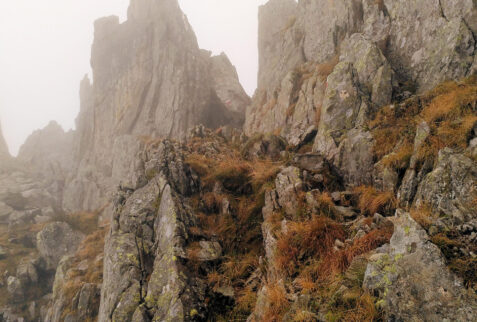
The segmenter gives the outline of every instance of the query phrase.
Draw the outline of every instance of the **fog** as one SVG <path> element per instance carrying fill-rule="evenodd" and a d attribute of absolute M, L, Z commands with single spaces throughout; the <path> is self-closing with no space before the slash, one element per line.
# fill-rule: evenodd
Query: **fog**
<path fill-rule="evenodd" d="M 47 125 L 50 120 L 56 120 L 66 130 L 74 128 L 74 120 L 79 110 L 79 82 L 86 73 L 90 73 L 90 50 L 93 39 L 93 23 L 99 16 L 118 15 L 124 21 L 130 0 L 16 0 L 0 2 L 0 120 L 11 153 L 15 155 L 21 145 L 31 132 Z M 267 0 L 179 0 L 180 4 L 195 31 L 201 48 L 211 50 L 215 55 L 224 50 L 236 67 L 245 90 L 251 95 L 256 87 L 256 77 L 258 65 L 257 50 L 257 8 Z"/>

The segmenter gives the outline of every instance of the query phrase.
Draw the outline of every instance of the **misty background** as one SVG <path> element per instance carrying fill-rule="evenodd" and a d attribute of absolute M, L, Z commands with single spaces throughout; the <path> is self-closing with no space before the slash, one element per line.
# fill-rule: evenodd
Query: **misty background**
<path fill-rule="evenodd" d="M 51 120 L 55 120 L 66 130 L 74 128 L 74 121 L 79 110 L 79 84 L 84 75 L 90 72 L 90 52 L 93 39 L 93 22 L 98 18 L 111 15 L 118 15 L 122 23 L 126 18 L 129 0 L 13 0 L 15 1 L 0 1 L 0 122 L 11 153 L 15 156 L 25 140 L 33 131 L 45 127 Z M 187 16 L 197 36 L 200 48 L 211 50 L 215 55 L 224 51 L 236 67 L 242 84 L 249 95 L 255 90 L 258 65 L 257 38 L 257 22 L 258 6 L 267 2 L 266 0 L 179 0 L 182 9 Z"/>

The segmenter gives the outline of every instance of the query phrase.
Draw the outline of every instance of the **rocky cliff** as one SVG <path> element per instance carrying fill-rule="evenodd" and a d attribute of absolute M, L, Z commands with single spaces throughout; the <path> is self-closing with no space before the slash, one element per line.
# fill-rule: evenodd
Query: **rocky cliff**
<path fill-rule="evenodd" d="M 54 123 L 32 135 L 22 148 L 18 159 L 0 169 L 0 262 L 1 283 L 0 321 L 255 321 L 473 321 L 477 313 L 477 99 L 476 1 L 306 0 L 271 0 L 259 9 L 259 61 L 258 88 L 252 100 L 245 94 L 232 64 L 224 54 L 216 56 L 199 49 L 194 34 L 176 0 L 131 0 L 127 21 L 119 25 L 117 16 L 97 20 L 92 51 L 93 83 L 85 76 L 80 87 L 81 108 L 75 132 L 65 133 Z"/>
<path fill-rule="evenodd" d="M 322 116 L 326 124 L 328 115 L 344 96 L 351 98 L 357 105 L 344 107 L 334 113 L 349 114 L 340 126 L 354 127 L 358 114 L 362 119 L 376 108 L 390 103 L 391 99 L 430 89 L 444 80 L 457 79 L 470 74 L 475 68 L 475 22 L 476 8 L 472 0 L 460 2 L 431 0 L 418 2 L 361 0 L 351 1 L 308 1 L 274 0 L 259 8 L 259 56 L 260 64 L 258 88 L 252 103 L 248 109 L 245 130 L 248 135 L 257 132 L 277 132 L 290 139 L 300 134 L 310 126 L 318 124 Z M 343 94 L 337 97 L 334 91 Z M 338 69 L 333 68 L 339 63 Z M 326 79 L 332 73 L 331 79 Z"/>
<path fill-rule="evenodd" d="M 131 1 L 126 22 L 120 24 L 117 17 L 102 18 L 95 22 L 95 36 L 90 60 L 93 71 L 93 84 L 86 78 L 82 81 L 80 90 L 81 110 L 77 120 L 77 138 L 75 156 L 78 168 L 76 176 L 71 178 L 65 192 L 64 208 L 69 210 L 94 209 L 101 207 L 106 199 L 109 188 L 126 179 L 133 160 L 130 156 L 138 152 L 141 142 L 151 137 L 159 137 L 180 139 L 185 137 L 187 129 L 194 125 L 204 124 L 212 129 L 225 124 L 241 127 L 245 108 L 250 100 L 239 83 L 236 71 L 225 55 L 210 58 L 210 53 L 200 50 L 194 33 L 176 0 L 160 1 Z"/>

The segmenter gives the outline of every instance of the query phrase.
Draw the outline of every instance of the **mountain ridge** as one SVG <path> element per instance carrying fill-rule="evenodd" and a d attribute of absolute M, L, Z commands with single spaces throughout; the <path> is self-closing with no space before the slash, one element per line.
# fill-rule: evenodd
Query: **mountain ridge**
<path fill-rule="evenodd" d="M 0 174 L 0 271 L 0 290 L 9 296 L 0 299 L 0 321 L 288 321 L 345 321 L 444 320 L 471 321 L 476 314 L 477 170 L 477 32 L 475 0 L 427 0 L 416 2 L 384 0 L 272 0 L 259 8 L 259 60 L 258 87 L 252 99 L 242 89 L 235 68 L 225 54 L 214 56 L 198 47 L 196 37 L 176 0 L 131 0 L 125 23 L 113 16 L 96 20 L 91 60 L 93 80 L 85 76 L 80 85 L 81 106 L 74 132 L 65 133 L 55 122 L 31 135 L 19 153 Z M 8 152 L 0 133 L 0 160 Z"/>

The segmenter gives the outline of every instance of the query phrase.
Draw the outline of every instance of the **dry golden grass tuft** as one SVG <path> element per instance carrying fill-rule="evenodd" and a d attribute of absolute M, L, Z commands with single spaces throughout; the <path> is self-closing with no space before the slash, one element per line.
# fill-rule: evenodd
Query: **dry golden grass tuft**
<path fill-rule="evenodd" d="M 396 198 L 393 192 L 389 191 L 385 192 L 377 191 L 374 187 L 368 186 L 357 187 L 354 191 L 358 197 L 358 207 L 362 214 L 371 216 L 376 213 L 392 215 L 396 207 L 397 203 Z"/>
<path fill-rule="evenodd" d="M 267 285 L 267 293 L 269 302 L 269 306 L 265 310 L 264 316 L 263 317 L 263 321 L 272 322 L 277 322 L 282 321 L 283 316 L 288 310 L 290 306 L 290 302 L 288 300 L 286 296 L 287 294 L 285 288 L 281 285 L 277 283 Z"/>
<path fill-rule="evenodd" d="M 336 214 L 335 205 L 329 192 L 322 192 L 314 196 L 317 203 L 319 210 L 319 214 L 333 219 L 338 219 L 338 215 Z"/>
<path fill-rule="evenodd" d="M 367 293 L 363 293 L 359 298 L 355 307 L 346 311 L 343 316 L 342 321 L 357 322 L 370 322 L 380 320 L 381 316 L 380 312 L 376 308 L 373 297 Z"/>
<path fill-rule="evenodd" d="M 212 165 L 210 158 L 209 160 L 206 156 L 199 154 L 196 153 L 188 155 L 188 156 L 186 160 L 187 164 L 200 176 L 202 177 L 208 175 Z"/>
<path fill-rule="evenodd" d="M 394 152 L 383 158 L 382 163 L 384 167 L 392 168 L 397 169 L 404 169 L 408 167 L 411 158 L 413 153 L 413 145 L 409 142 L 406 141 Z"/>
<path fill-rule="evenodd" d="M 257 293 L 253 288 L 247 287 L 239 291 L 236 302 L 237 304 L 235 310 L 236 312 L 244 314 L 245 312 L 245 317 L 248 317 L 250 311 L 251 312 L 255 306 L 257 299 Z"/>
<path fill-rule="evenodd" d="M 238 281 L 250 275 L 258 266 L 258 257 L 255 253 L 250 253 L 237 257 L 227 257 L 220 267 L 220 271 L 225 278 L 233 283 Z"/>
<path fill-rule="evenodd" d="M 72 229 L 80 231 L 86 234 L 90 234 L 98 229 L 98 225 L 99 215 L 101 211 L 95 212 L 83 212 L 71 214 L 67 215 L 63 217 L 64 221 L 68 223 L 72 228 Z"/>
<path fill-rule="evenodd" d="M 257 160 L 250 163 L 251 170 L 251 174 L 250 182 L 255 192 L 259 193 L 271 187 L 276 176 L 281 170 L 282 166 L 282 162 L 275 162 L 268 160 Z"/>
<path fill-rule="evenodd" d="M 413 148 L 416 125 L 424 121 L 430 126 L 430 134 L 418 151 L 419 161 L 434 161 L 440 149 L 447 147 L 459 150 L 463 150 L 467 147 L 470 133 L 477 121 L 477 76 L 474 75 L 459 82 L 452 81 L 443 83 L 432 90 L 418 97 L 411 98 L 397 107 L 388 106 L 380 109 L 375 118 L 369 124 L 375 139 L 374 153 L 377 161 L 394 151 L 397 155 L 391 156 L 389 160 L 385 161 L 388 166 L 400 166 L 409 158 L 409 154 Z M 399 147 L 398 142 L 404 142 Z M 398 145 L 398 151 L 394 150 Z"/>
<path fill-rule="evenodd" d="M 312 322 L 316 321 L 316 315 L 306 310 L 299 310 L 293 315 L 292 320 L 292 321 L 297 322 Z"/>
<path fill-rule="evenodd" d="M 286 233 L 282 233 L 279 237 L 277 243 L 277 249 L 275 259 L 275 264 L 278 269 L 290 276 L 296 273 L 297 268 L 300 266 L 300 262 L 304 259 L 314 257 L 323 257 L 331 252 L 336 239 L 345 240 L 345 233 L 341 225 L 326 217 L 313 216 L 311 219 L 303 222 L 293 222 L 289 223 Z"/>
<path fill-rule="evenodd" d="M 352 245 L 329 256 L 322 268 L 324 272 L 323 276 L 331 277 L 335 275 L 343 272 L 349 267 L 355 257 L 364 254 L 389 242 L 395 228 L 391 225 L 380 229 L 375 229 L 364 236 L 354 241 Z"/>
<path fill-rule="evenodd" d="M 372 130 L 375 141 L 374 150 L 374 154 L 377 161 L 381 159 L 392 152 L 398 144 L 401 139 L 407 144 L 413 145 L 408 142 L 413 142 L 416 128 L 414 117 L 419 112 L 419 104 L 414 101 L 409 101 L 403 108 L 404 111 L 401 115 L 395 108 L 388 106 L 381 108 L 374 120 L 369 122 L 369 126 Z"/>
<path fill-rule="evenodd" d="M 426 205 L 424 205 L 418 208 L 413 208 L 410 210 L 410 214 L 413 219 L 422 227 L 427 230 L 429 229 L 433 222 L 433 217 L 435 217 L 430 206 Z"/>

